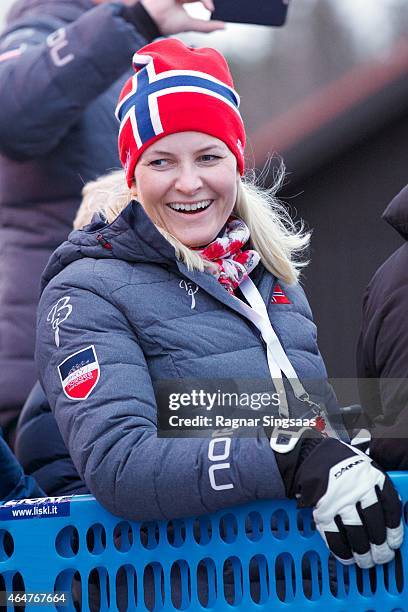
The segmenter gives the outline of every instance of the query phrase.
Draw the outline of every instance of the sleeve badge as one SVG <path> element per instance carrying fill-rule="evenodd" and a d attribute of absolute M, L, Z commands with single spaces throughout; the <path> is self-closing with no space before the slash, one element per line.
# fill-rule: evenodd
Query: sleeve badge
<path fill-rule="evenodd" d="M 70 400 L 83 400 L 87 398 L 93 390 L 97 383 L 100 377 L 100 368 L 94 345 L 92 345 L 74 353 L 65 359 L 62 363 L 58 365 L 58 370 L 64 393 Z"/>

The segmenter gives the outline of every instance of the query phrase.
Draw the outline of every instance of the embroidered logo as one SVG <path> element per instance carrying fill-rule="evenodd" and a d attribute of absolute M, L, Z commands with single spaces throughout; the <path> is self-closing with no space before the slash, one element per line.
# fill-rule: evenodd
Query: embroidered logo
<path fill-rule="evenodd" d="M 191 309 L 195 309 L 196 302 L 195 299 L 194 295 L 198 292 L 199 288 L 196 284 L 194 290 L 193 287 L 193 283 L 184 280 L 180 280 L 179 287 L 186 290 L 189 296 L 191 296 Z"/>
<path fill-rule="evenodd" d="M 88 397 L 98 382 L 100 375 L 100 369 L 94 346 L 95 345 L 91 345 L 67 357 L 62 363 L 58 365 L 58 370 L 63 389 L 66 396 L 72 400 L 83 400 Z"/>
<path fill-rule="evenodd" d="M 69 317 L 72 311 L 72 306 L 69 302 L 71 297 L 65 296 L 58 300 L 56 304 L 53 306 L 48 314 L 47 319 L 55 333 L 55 343 L 58 348 L 60 346 L 59 329 L 60 325 Z"/>
<path fill-rule="evenodd" d="M 61 28 L 51 33 L 47 38 L 47 44 L 50 49 L 50 55 L 53 62 L 57 67 L 62 67 L 71 62 L 75 59 L 75 55 L 72 53 L 66 53 L 65 54 L 60 53 L 64 48 L 69 46 L 68 40 L 67 40 L 65 28 Z"/>
<path fill-rule="evenodd" d="M 273 294 L 271 299 L 271 303 L 274 304 L 291 304 L 291 302 L 282 289 L 279 284 L 276 284 L 274 288 Z"/>

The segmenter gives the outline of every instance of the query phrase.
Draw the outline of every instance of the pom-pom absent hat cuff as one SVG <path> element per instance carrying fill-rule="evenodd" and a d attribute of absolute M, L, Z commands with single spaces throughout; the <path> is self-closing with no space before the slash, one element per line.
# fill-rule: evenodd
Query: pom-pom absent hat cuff
<path fill-rule="evenodd" d="M 159 139 L 178 132 L 195 131 L 213 136 L 224 142 L 235 156 L 240 174 L 244 172 L 245 129 L 239 110 L 239 97 L 234 90 L 232 79 L 225 58 L 215 49 L 207 48 L 196 49 L 188 47 L 176 39 L 167 39 L 147 45 L 134 55 L 134 65 L 136 74 L 125 83 L 119 98 L 116 115 L 120 122 L 119 143 L 120 158 L 126 172 L 128 185 L 131 186 L 136 165 L 143 152 Z"/>

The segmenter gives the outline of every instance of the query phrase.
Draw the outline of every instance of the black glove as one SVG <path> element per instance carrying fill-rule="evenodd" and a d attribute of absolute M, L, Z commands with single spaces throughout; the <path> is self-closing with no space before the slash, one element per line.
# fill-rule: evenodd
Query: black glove
<path fill-rule="evenodd" d="M 354 563 L 363 568 L 368 568 L 376 564 L 386 563 L 394 558 L 394 550 L 401 546 L 403 539 L 403 526 L 401 518 L 402 506 L 401 501 L 389 477 L 374 464 L 371 458 L 359 450 L 334 438 L 302 439 L 298 442 L 298 448 L 286 454 L 274 453 L 286 487 L 288 497 L 296 497 L 299 507 L 314 506 L 313 516 L 318 530 L 330 550 L 337 559 L 347 565 Z"/>

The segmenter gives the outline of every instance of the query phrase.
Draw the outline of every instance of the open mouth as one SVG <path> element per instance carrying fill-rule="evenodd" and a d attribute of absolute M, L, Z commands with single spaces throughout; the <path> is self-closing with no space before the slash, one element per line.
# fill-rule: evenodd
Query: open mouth
<path fill-rule="evenodd" d="M 190 215 L 196 215 L 201 213 L 209 208 L 215 200 L 209 199 L 200 201 L 191 203 L 174 202 L 167 205 L 170 209 L 178 213 Z"/>

